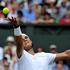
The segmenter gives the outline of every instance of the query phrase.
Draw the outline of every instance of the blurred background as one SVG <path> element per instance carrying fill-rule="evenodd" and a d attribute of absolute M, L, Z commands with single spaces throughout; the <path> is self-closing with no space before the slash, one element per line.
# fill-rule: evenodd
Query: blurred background
<path fill-rule="evenodd" d="M 14 17 L 18 19 L 20 21 L 21 25 L 22 32 L 23 32 L 29 35 L 33 42 L 33 47 L 35 50 L 35 52 L 40 52 L 44 51 L 45 52 L 56 53 L 64 51 L 68 49 L 70 49 L 70 0 L 0 0 L 0 70 L 17 70 L 17 62 L 16 57 L 17 59 L 16 50 L 16 44 L 13 33 L 13 26 L 8 23 L 10 22 L 6 19 L 9 17 L 9 18 Z M 55 62 L 51 65 L 49 65 L 49 70 L 70 70 L 70 60 L 65 60 L 67 61 L 59 61 Z M 9 12 L 8 14 L 4 14 L 3 12 L 3 8 L 8 6 Z"/>

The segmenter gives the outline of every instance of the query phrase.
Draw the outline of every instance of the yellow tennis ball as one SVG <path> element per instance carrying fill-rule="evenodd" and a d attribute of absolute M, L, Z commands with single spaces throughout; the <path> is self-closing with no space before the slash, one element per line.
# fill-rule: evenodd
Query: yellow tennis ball
<path fill-rule="evenodd" d="M 9 12 L 9 10 L 6 6 L 3 10 L 4 15 L 5 14 L 8 14 Z"/>

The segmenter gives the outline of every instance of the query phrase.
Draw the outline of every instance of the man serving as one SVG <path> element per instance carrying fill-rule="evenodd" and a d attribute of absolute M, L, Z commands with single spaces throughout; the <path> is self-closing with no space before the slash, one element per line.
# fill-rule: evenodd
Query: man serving
<path fill-rule="evenodd" d="M 67 50 L 61 53 L 59 53 L 55 54 L 42 52 L 34 53 L 34 51 L 32 47 L 32 42 L 29 37 L 25 34 L 21 32 L 20 25 L 20 24 L 16 19 L 16 18 L 11 17 L 13 18 L 8 18 L 10 21 L 12 25 L 13 23 L 14 29 L 14 35 L 16 39 L 17 51 L 16 50 L 17 55 L 17 59 L 18 63 L 17 61 L 18 65 L 18 70 L 50 70 L 48 68 L 49 64 L 53 63 L 54 60 L 61 60 L 70 59 L 70 50 Z"/>

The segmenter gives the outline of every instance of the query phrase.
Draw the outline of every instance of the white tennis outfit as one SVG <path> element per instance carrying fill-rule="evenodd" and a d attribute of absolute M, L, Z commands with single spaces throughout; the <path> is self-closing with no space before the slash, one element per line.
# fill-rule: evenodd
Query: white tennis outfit
<path fill-rule="evenodd" d="M 53 62 L 55 60 L 56 56 L 56 54 L 48 53 L 42 52 L 34 54 L 36 55 L 31 55 L 31 54 L 24 50 L 21 58 L 17 60 L 19 61 L 17 62 L 18 64 L 18 70 L 49 70 L 48 67 L 49 69 L 49 64 Z"/>

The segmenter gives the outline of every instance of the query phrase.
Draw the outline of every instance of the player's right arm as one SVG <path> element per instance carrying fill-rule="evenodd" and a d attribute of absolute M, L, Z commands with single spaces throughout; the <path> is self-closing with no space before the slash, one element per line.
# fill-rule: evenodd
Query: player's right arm
<path fill-rule="evenodd" d="M 14 29 L 14 33 L 16 40 L 17 50 L 16 50 L 18 58 L 19 58 L 23 55 L 22 54 L 24 47 L 25 41 L 22 37 L 21 34 L 23 33 L 21 31 L 19 22 L 15 19 L 17 18 L 15 18 L 11 17 L 13 18 L 8 18 L 10 21 L 12 25 L 13 23 Z"/>

